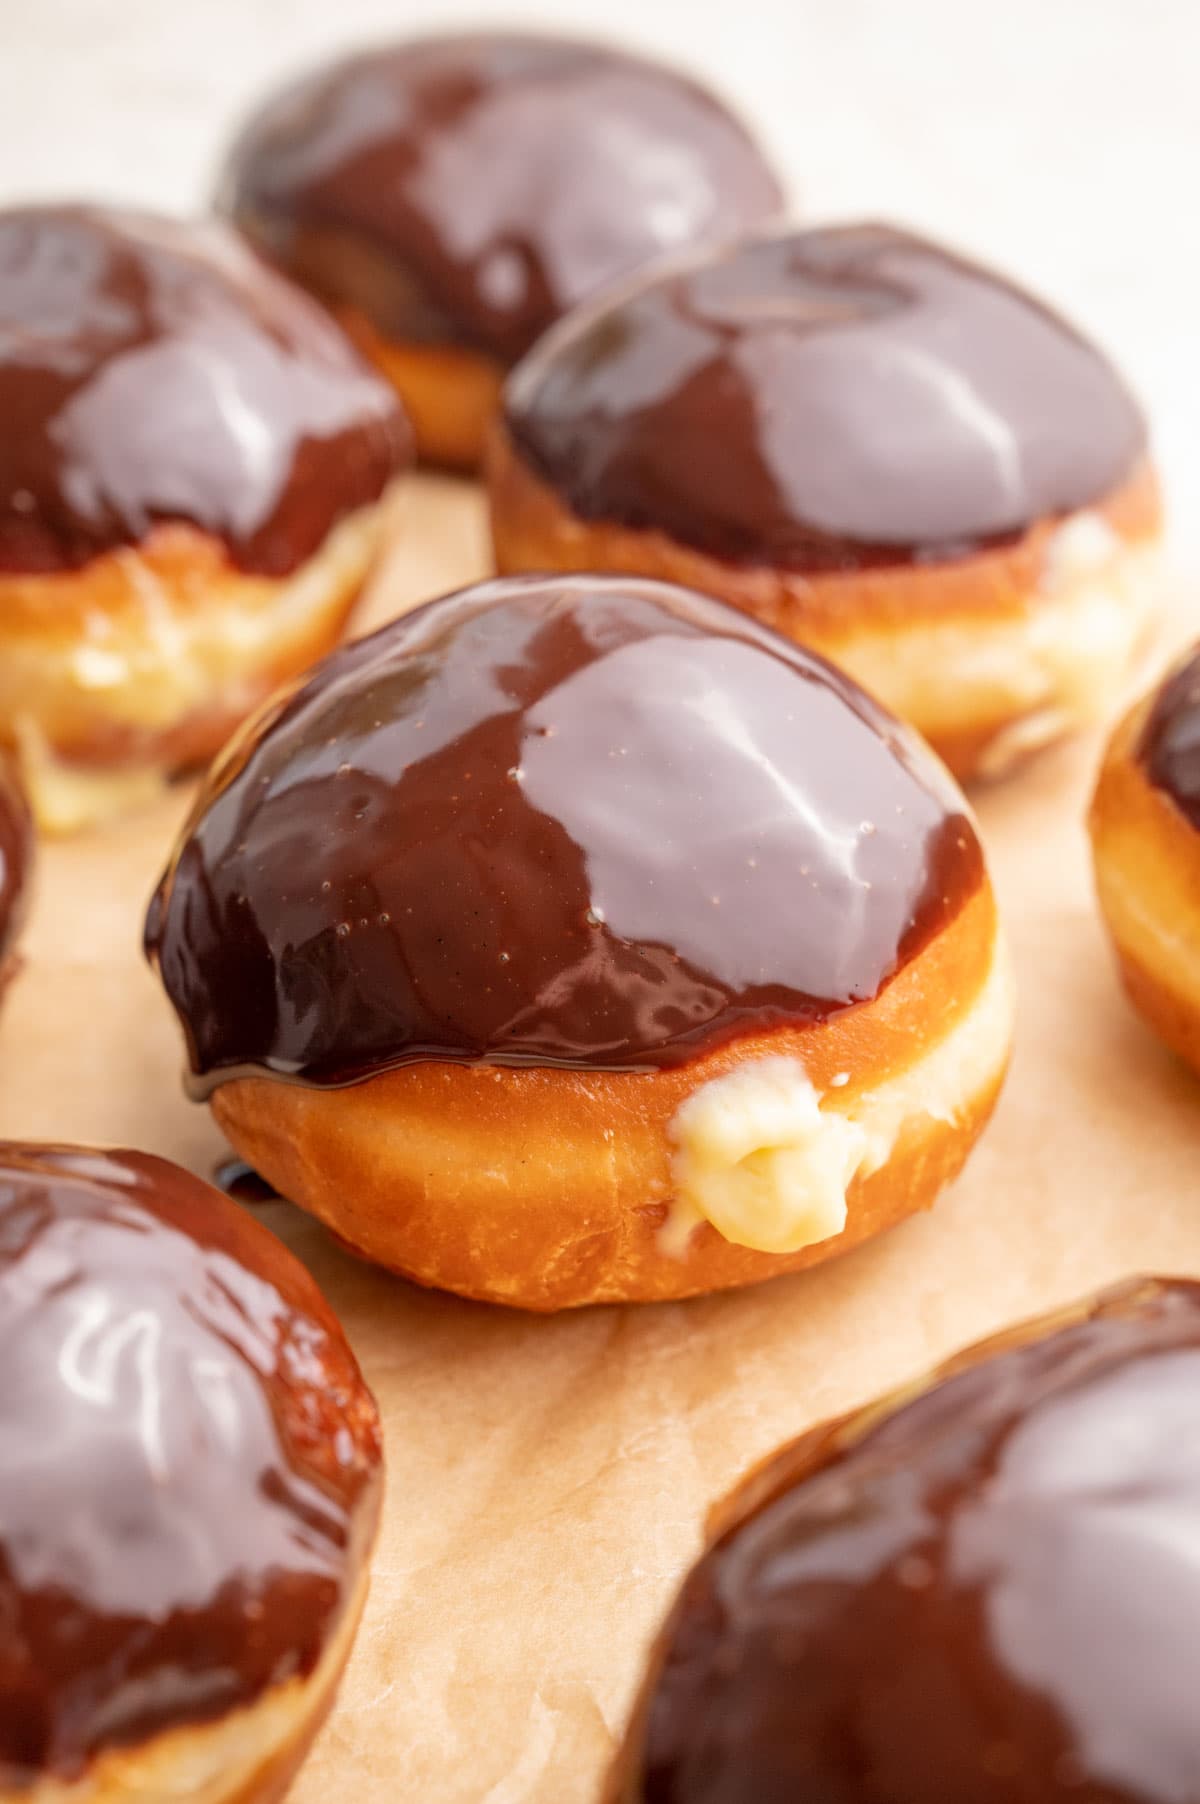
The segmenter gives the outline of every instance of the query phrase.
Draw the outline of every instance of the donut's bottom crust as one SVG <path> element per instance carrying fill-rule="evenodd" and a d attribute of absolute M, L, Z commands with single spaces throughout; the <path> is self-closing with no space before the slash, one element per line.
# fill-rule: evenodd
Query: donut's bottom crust
<path fill-rule="evenodd" d="M 412 426 L 418 458 L 423 463 L 466 474 L 476 474 L 483 461 L 489 431 L 498 412 L 506 368 L 494 358 L 463 345 L 386 338 L 358 308 L 336 304 L 331 308 L 344 328 L 399 393 Z"/>
<path fill-rule="evenodd" d="M 366 1565 L 335 1633 L 314 1671 L 306 1678 L 295 1678 L 275 1687 L 252 1705 L 213 1723 L 196 1724 L 165 1732 L 143 1746 L 108 1750 L 98 1754 L 78 1780 L 44 1778 L 23 1789 L 8 1790 L 0 1773 L 0 1804 L 280 1804 L 330 1710 L 351 1651 L 368 1592 L 370 1571 Z"/>
<path fill-rule="evenodd" d="M 390 495 L 340 521 L 314 556 L 285 579 L 254 576 L 235 569 L 220 542 L 186 524 L 157 526 L 141 544 L 103 554 L 77 571 L 31 576 L 0 574 L 0 739 L 14 744 L 35 816 L 47 831 L 68 831 L 153 796 L 172 773 L 215 754 L 236 725 L 282 682 L 304 670 L 338 641 L 380 546 L 393 502 Z"/>
<path fill-rule="evenodd" d="M 715 595 L 828 657 L 924 734 L 958 777 L 999 775 L 1044 745 L 1104 716 L 1117 698 L 1155 617 L 1160 510 L 1156 478 L 1147 463 L 1103 503 L 1057 521 L 1040 522 L 1013 545 L 950 562 L 808 575 L 729 563 L 689 548 L 662 533 L 579 518 L 529 466 L 499 426 L 491 436 L 487 464 L 496 565 L 502 574 L 526 570 L 617 571 L 672 580 Z"/>
<path fill-rule="evenodd" d="M 1133 1004 L 1164 1043 L 1200 1073 L 1200 834 L 1165 793 L 1152 786 L 1133 753 L 1154 698 L 1151 694 L 1129 713 L 1114 733 L 1102 767 L 1089 817 L 1098 898 L 1115 949 L 1124 986 Z"/>
<path fill-rule="evenodd" d="M 311 1211 L 361 1254 L 421 1284 L 541 1312 L 597 1302 L 662 1300 L 744 1285 L 833 1257 L 929 1204 L 957 1172 L 991 1112 L 1006 1068 L 1011 1036 L 1010 978 L 987 888 L 874 999 L 816 1026 L 749 1035 L 678 1067 L 646 1074 L 416 1063 L 338 1091 L 295 1085 L 259 1076 L 230 1078 L 212 1092 L 212 1113 L 239 1153 L 283 1194 Z M 680 1104 L 713 1080 L 753 1060 L 795 1057 L 828 1107 L 868 1121 L 882 1152 L 872 1169 L 850 1179 L 843 1231 L 789 1253 L 765 1252 L 727 1240 L 705 1220 L 680 1245 L 671 1216 L 676 1203 L 671 1126 Z"/>

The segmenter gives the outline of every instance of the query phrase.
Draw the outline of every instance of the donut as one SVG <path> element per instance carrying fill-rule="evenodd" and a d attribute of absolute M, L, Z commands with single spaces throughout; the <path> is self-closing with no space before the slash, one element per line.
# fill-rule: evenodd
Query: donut
<path fill-rule="evenodd" d="M 312 300 L 266 267 L 229 228 L 79 206 L 29 206 L 0 212 L 0 738 L 18 747 L 35 812 L 47 826 L 69 828 L 126 804 L 175 769 L 211 756 L 239 720 L 282 680 L 307 667 L 336 641 L 382 536 L 387 488 L 411 458 L 408 429 L 394 394 Z"/>
<path fill-rule="evenodd" d="M 33 851 L 32 825 L 26 801 L 12 760 L 0 748 L 0 994 L 12 973 L 14 943 L 24 917 Z"/>
<path fill-rule="evenodd" d="M 362 1609 L 381 1500 L 380 1428 L 375 1406 L 340 1327 L 306 1271 L 268 1231 L 211 1187 L 162 1160 L 133 1152 L 0 1143 L 0 1801 L 11 1804 L 271 1804 L 280 1799 L 330 1705 Z"/>
<path fill-rule="evenodd" d="M 1140 700 L 1119 723 L 1109 740 L 1090 810 L 1089 825 L 1097 893 L 1127 994 L 1149 1024 L 1172 1050 L 1200 1072 L 1200 649 L 1191 649 L 1154 691 Z"/>
<path fill-rule="evenodd" d="M 1067 324 L 999 276 L 904 230 L 868 223 L 761 234 L 645 277 L 554 328 L 511 375 L 489 453 L 492 529 L 499 570 L 616 570 L 678 581 L 712 593 L 826 655 L 924 734 L 959 777 L 999 773 L 1035 748 L 1104 712 L 1125 676 L 1152 614 L 1159 503 L 1141 412 L 1108 362 Z"/>
<path fill-rule="evenodd" d="M 614 1804 L 758 1804 L 817 1799 L 846 1804 L 1060 1804 L 1159 1804 L 1194 1797 L 1200 1742 L 1190 1678 L 1200 1657 L 1200 1573 L 1194 1555 L 1200 1498 L 1195 1436 L 1200 1429 L 1200 1288 L 1194 1282 L 1138 1282 L 969 1351 L 911 1390 L 800 1438 L 758 1472 L 720 1515 L 715 1539 L 687 1578 L 659 1643 L 605 1795 Z"/>
<path fill-rule="evenodd" d="M 743 1284 L 831 1257 L 925 1205 L 958 1169 L 989 1114 L 1005 1068 L 1011 1031 L 1008 974 L 982 851 L 960 793 L 921 743 L 821 660 L 717 601 L 668 585 L 609 576 L 489 582 L 436 601 L 333 656 L 234 739 L 201 792 L 149 910 L 145 945 L 185 1033 L 192 1085 L 244 1161 L 367 1257 L 430 1286 L 541 1311 L 600 1301 L 674 1298 Z"/>
<path fill-rule="evenodd" d="M 327 304 L 403 395 L 423 460 L 468 472 L 477 468 L 505 373 L 553 321 L 584 298 L 667 252 L 746 229 L 775 214 L 783 201 L 777 178 L 746 130 L 714 95 L 670 67 L 597 44 L 541 35 L 476 33 L 424 37 L 358 53 L 268 98 L 234 143 L 220 179 L 217 205 L 265 252 Z"/>

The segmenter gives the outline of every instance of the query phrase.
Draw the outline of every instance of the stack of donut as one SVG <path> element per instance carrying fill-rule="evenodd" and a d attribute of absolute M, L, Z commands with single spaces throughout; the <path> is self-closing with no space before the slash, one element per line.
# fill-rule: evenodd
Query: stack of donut
<path fill-rule="evenodd" d="M 1144 418 L 1117 371 L 1077 329 L 999 274 L 907 230 L 873 222 L 796 228 L 765 152 L 717 96 L 673 69 L 607 47 L 528 33 L 423 38 L 355 55 L 270 97 L 233 142 L 206 222 L 76 204 L 0 211 L 0 986 L 17 970 L 34 832 L 86 828 L 208 764 L 147 913 L 143 942 L 185 1038 L 190 1086 L 252 1169 L 368 1259 L 429 1287 L 536 1311 L 692 1297 L 817 1265 L 928 1207 L 966 1161 L 998 1098 L 1012 1045 L 1012 982 L 984 849 L 958 780 L 996 775 L 1115 707 L 1153 624 L 1160 499 Z M 920 1391 L 817 1431 L 754 1476 L 686 1584 L 657 1649 L 609 1784 L 613 1804 L 1079 1799 L 1084 1804 L 1197 1796 L 1200 1742 L 1176 1677 L 1196 1663 L 1183 1518 L 1195 1542 L 1200 1490 L 1181 1455 L 1197 1426 L 1197 1287 L 1163 1282 L 1119 1292 L 955 1362 Z M 381 1425 L 344 1334 L 304 1269 L 226 1196 L 143 1153 L 5 1143 L 0 1159 L 0 1804 L 249 1804 L 280 1799 L 332 1699 L 363 1606 L 380 1507 Z M 1100 896 L 1132 998 L 1168 1043 L 1200 1070 L 1200 651 L 1116 728 L 1090 815 Z M 338 646 L 395 536 L 397 485 L 415 459 L 485 480 L 498 574 Z M 1115 1682 L 1114 1645 L 1163 1697 Z"/>

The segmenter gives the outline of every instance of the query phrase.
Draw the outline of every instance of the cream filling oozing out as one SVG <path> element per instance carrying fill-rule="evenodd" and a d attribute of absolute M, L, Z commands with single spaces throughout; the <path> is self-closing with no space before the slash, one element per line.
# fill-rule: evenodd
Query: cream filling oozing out
<path fill-rule="evenodd" d="M 895 711 L 932 735 L 999 724 L 984 762 L 985 773 L 999 770 L 1023 753 L 1102 716 L 1118 696 L 1156 612 L 1161 572 L 1156 540 L 1130 544 L 1120 538 L 1097 511 L 1083 511 L 1066 520 L 1048 540 L 1038 593 L 1023 616 L 935 621 L 926 618 L 903 629 L 815 637 L 814 642 Z"/>
<path fill-rule="evenodd" d="M 903 1072 L 872 1089 L 856 1089 L 853 1072 L 840 1074 L 824 1095 L 816 1090 L 799 1058 L 776 1055 L 749 1062 L 702 1086 L 681 1104 L 672 1121 L 674 1199 L 661 1233 L 664 1250 L 681 1256 L 694 1229 L 706 1220 L 728 1241 L 767 1253 L 786 1254 L 837 1236 L 846 1226 L 848 1188 L 886 1165 L 907 1127 L 926 1118 L 951 1123 L 993 1082 L 1007 1059 L 1014 1010 L 1007 954 L 997 940 L 991 970 L 974 1004 L 940 1044 Z"/>
<path fill-rule="evenodd" d="M 334 600 L 364 581 L 380 543 L 389 496 L 341 521 L 318 552 L 262 602 L 216 585 L 211 595 L 179 611 L 170 592 L 133 552 L 127 562 L 141 605 L 135 630 L 97 612 L 80 642 L 70 651 L 58 640 L 28 636 L 6 647 L 0 677 L 0 720 L 9 724 L 39 823 L 53 831 L 67 831 L 148 800 L 161 790 L 164 772 L 142 766 L 86 767 L 57 756 L 53 722 L 91 715 L 120 728 L 149 733 L 165 731 L 210 707 L 243 712 L 258 701 L 263 668 L 286 656 L 289 643 L 303 643 Z"/>

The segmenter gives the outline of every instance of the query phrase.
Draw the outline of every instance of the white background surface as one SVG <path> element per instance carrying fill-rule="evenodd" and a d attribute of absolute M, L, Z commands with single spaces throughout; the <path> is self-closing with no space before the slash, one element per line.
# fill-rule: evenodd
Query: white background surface
<path fill-rule="evenodd" d="M 688 63 L 734 98 L 778 156 L 808 217 L 883 215 L 932 230 L 1016 273 L 1093 330 L 1126 368 L 1151 410 L 1172 499 L 1177 549 L 1200 570 L 1200 5 L 1193 0 L 668 0 L 569 0 L 515 11 L 500 0 L 426 0 L 409 8 L 390 0 L 0 0 L 0 184 L 6 197 L 82 194 L 188 209 L 204 203 L 216 158 L 240 112 L 263 88 L 334 49 L 412 30 L 483 21 L 552 25 L 617 37 Z"/>

